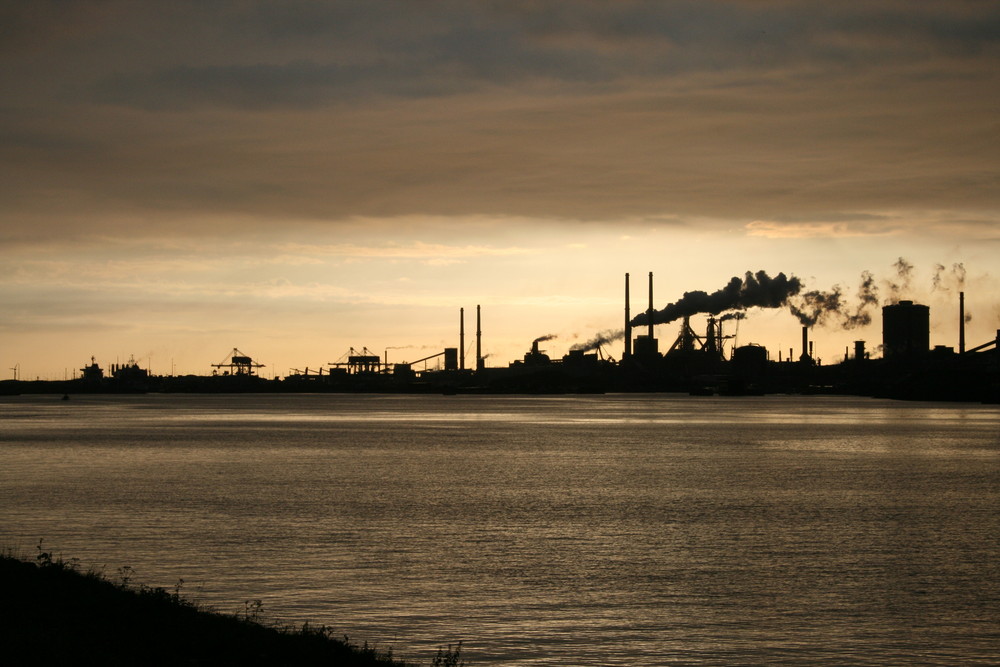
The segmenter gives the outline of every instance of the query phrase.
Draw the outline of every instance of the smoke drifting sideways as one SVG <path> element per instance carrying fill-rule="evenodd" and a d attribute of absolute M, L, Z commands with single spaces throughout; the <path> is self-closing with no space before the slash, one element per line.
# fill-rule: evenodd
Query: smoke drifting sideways
<path fill-rule="evenodd" d="M 810 327 L 820 324 L 837 324 L 845 329 L 853 329 L 871 324 L 872 316 L 869 310 L 878 307 L 878 291 L 873 274 L 869 270 L 861 273 L 860 283 L 857 293 L 857 304 L 852 307 L 844 301 L 843 290 L 839 285 L 835 285 L 828 291 L 812 290 L 801 294 L 789 304 L 790 310 L 799 320 L 802 325 Z"/>
<path fill-rule="evenodd" d="M 857 291 L 853 300 L 845 296 L 844 288 L 836 284 L 828 290 L 805 290 L 802 281 L 794 275 L 778 274 L 772 278 L 764 271 L 748 272 L 742 277 L 734 277 L 722 288 L 710 294 L 703 291 L 685 292 L 680 299 L 651 314 L 653 324 L 663 324 L 696 314 L 722 315 L 720 321 L 745 319 L 748 308 L 788 308 L 803 326 L 836 326 L 849 330 L 872 324 L 872 312 L 880 306 L 879 291 L 874 274 L 866 269 L 861 274 Z M 893 279 L 883 281 L 887 294 L 884 301 L 886 305 L 896 303 L 911 290 L 914 265 L 901 257 L 892 265 L 897 276 Z M 966 270 L 962 263 L 955 263 L 950 270 L 940 264 L 936 264 L 933 282 L 934 292 L 965 288 Z M 598 334 L 586 342 L 572 346 L 573 351 L 589 351 L 624 338 L 625 330 L 608 330 Z M 644 312 L 634 317 L 629 324 L 634 327 L 647 326 L 650 320 L 650 313 Z"/>
<path fill-rule="evenodd" d="M 622 328 L 615 330 L 607 330 L 599 333 L 594 337 L 583 343 L 574 344 L 570 349 L 575 352 L 586 352 L 595 350 L 602 346 L 624 339 L 626 333 Z"/>
<path fill-rule="evenodd" d="M 803 286 L 800 280 L 794 276 L 788 277 L 782 272 L 772 278 L 764 270 L 754 273 L 747 271 L 743 278 L 733 277 L 726 286 L 711 294 L 701 291 L 685 292 L 681 299 L 651 313 L 641 313 L 632 319 L 631 326 L 647 326 L 652 318 L 652 324 L 662 324 L 671 322 L 683 317 L 702 313 L 716 315 L 728 311 L 745 310 L 752 307 L 769 308 L 777 308 L 786 306 L 791 298 L 800 292 Z"/>
<path fill-rule="evenodd" d="M 743 319 L 744 313 L 740 312 L 752 307 L 775 308 L 786 306 L 789 298 L 800 292 L 802 284 L 798 278 L 780 273 L 772 278 L 764 270 L 755 273 L 747 271 L 742 279 L 736 275 L 722 288 L 710 294 L 703 291 L 686 292 L 679 300 L 651 313 L 642 313 L 633 318 L 630 323 L 633 327 L 647 326 L 652 316 L 652 324 L 669 323 L 682 317 L 703 313 L 715 315 L 728 311 L 739 311 L 726 314 L 723 319 Z M 600 346 L 624 338 L 625 330 L 609 330 L 601 333 L 587 342 L 572 346 L 573 351 L 588 351 L 596 349 Z"/>

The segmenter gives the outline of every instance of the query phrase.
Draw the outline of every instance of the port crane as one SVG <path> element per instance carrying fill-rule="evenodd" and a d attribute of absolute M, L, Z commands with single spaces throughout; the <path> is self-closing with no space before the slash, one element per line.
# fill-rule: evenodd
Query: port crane
<path fill-rule="evenodd" d="M 254 376 L 256 369 L 263 368 L 264 364 L 254 362 L 252 358 L 234 347 L 232 351 L 223 362 L 211 365 L 217 369 L 228 369 L 225 374 L 240 376 Z M 217 374 L 218 370 L 213 372 Z"/>
<path fill-rule="evenodd" d="M 348 353 L 343 354 L 337 362 L 328 362 L 327 365 L 335 368 L 346 367 L 348 374 L 371 373 L 377 373 L 381 372 L 382 362 L 381 357 L 365 347 L 360 352 L 351 346 Z M 346 356 L 347 362 L 342 361 Z"/>

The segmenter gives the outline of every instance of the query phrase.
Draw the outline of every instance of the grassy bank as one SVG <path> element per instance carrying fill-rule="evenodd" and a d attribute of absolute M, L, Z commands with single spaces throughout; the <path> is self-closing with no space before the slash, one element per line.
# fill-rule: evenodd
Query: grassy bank
<path fill-rule="evenodd" d="M 246 613 L 237 617 L 204 610 L 184 598 L 179 591 L 130 585 L 126 571 L 116 583 L 97 573 L 80 571 L 73 564 L 54 559 L 41 550 L 33 561 L 0 554 L 0 639 L 4 648 L 2 660 L 7 664 L 198 665 L 308 665 L 384 667 L 405 667 L 409 664 L 392 658 L 391 652 L 356 646 L 331 636 L 329 628 L 307 626 L 296 629 L 267 626 L 258 622 L 259 604 L 248 604 Z M 458 649 L 446 651 L 440 651 L 430 664 L 437 667 L 459 667 Z"/>

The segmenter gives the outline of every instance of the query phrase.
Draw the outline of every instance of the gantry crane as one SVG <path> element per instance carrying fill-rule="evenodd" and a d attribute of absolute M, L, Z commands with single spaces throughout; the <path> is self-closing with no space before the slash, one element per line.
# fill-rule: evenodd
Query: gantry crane
<path fill-rule="evenodd" d="M 235 347 L 229 355 L 223 362 L 211 365 L 216 369 L 229 368 L 226 374 L 238 376 L 254 376 L 256 369 L 263 368 L 264 364 L 254 362 L 251 357 L 243 353 Z M 215 371 L 216 375 L 219 372 Z"/>

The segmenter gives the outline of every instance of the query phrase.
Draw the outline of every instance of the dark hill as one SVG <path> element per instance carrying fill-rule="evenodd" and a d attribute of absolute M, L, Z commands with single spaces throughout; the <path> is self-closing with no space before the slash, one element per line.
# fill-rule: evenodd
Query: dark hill
<path fill-rule="evenodd" d="M 58 665 L 81 664 L 122 665 L 302 665 L 404 667 L 405 663 L 392 660 L 390 655 L 333 638 L 327 628 L 280 629 L 259 624 L 251 620 L 202 610 L 179 595 L 160 588 L 132 587 L 113 583 L 99 575 L 81 572 L 42 553 L 38 564 L 4 556 L 0 558 L 0 632 L 6 664 Z"/>

